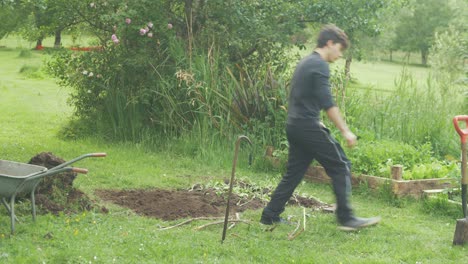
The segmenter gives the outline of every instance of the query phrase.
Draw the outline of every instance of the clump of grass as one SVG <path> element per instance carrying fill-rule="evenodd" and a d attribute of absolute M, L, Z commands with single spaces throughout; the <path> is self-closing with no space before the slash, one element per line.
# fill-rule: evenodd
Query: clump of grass
<path fill-rule="evenodd" d="M 32 53 L 31 50 L 27 49 L 21 49 L 19 54 L 18 57 L 19 58 L 28 58 L 32 57 Z"/>
<path fill-rule="evenodd" d="M 27 78 L 34 79 L 44 79 L 44 74 L 40 66 L 28 65 L 23 65 L 18 72 Z"/>
<path fill-rule="evenodd" d="M 462 217 L 462 211 L 460 206 L 453 202 L 450 202 L 448 190 L 446 192 L 424 199 L 421 205 L 423 212 L 432 215 L 441 215 L 450 217 L 456 219 Z"/>

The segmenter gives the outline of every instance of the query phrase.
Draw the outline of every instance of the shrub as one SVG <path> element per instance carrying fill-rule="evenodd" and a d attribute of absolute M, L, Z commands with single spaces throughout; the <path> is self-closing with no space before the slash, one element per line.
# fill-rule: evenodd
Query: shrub
<path fill-rule="evenodd" d="M 285 103 L 286 83 L 279 79 L 287 64 L 284 53 L 289 43 L 288 35 L 298 31 L 298 24 L 285 21 L 280 26 L 272 22 L 278 18 L 275 14 L 294 14 L 294 6 L 277 0 L 265 2 L 259 1 L 254 6 L 243 1 L 234 1 L 228 5 L 223 1 L 209 1 L 199 6 L 191 2 L 143 1 L 123 3 L 119 1 L 95 2 L 92 8 L 77 1 L 72 2 L 88 24 L 89 30 L 96 35 L 102 48 L 91 52 L 81 52 L 63 51 L 55 54 L 53 59 L 48 64 L 50 70 L 60 81 L 61 85 L 73 87 L 70 103 L 75 107 L 75 118 L 86 120 L 95 120 L 101 133 L 113 138 L 137 141 L 148 135 L 165 135 L 171 137 L 197 130 L 201 136 L 211 133 L 227 136 L 247 130 L 263 143 L 275 141 L 280 137 L 276 129 L 284 119 L 284 114 L 278 113 Z M 236 13 L 236 16 L 225 16 L 226 13 Z M 256 18 L 247 23 L 250 17 Z M 211 19 L 212 15 L 220 19 Z"/>

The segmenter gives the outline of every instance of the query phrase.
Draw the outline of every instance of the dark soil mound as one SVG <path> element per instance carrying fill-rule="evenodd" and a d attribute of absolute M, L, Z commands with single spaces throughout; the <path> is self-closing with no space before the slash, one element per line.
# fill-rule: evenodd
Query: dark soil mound
<path fill-rule="evenodd" d="M 201 190 L 163 190 L 159 189 L 145 190 L 97 190 L 95 194 L 104 200 L 110 201 L 118 205 L 129 208 L 138 214 L 165 220 L 172 220 L 191 217 L 223 216 L 225 212 L 227 201 L 222 195 L 217 195 L 217 190 L 208 188 Z M 231 210 L 230 214 L 232 215 L 236 212 L 242 212 L 248 209 L 258 209 L 265 206 L 265 202 L 258 198 L 240 197 L 234 194 L 231 197 Z M 289 203 L 303 206 L 309 208 L 317 208 L 329 206 L 314 199 L 297 196 L 292 198 Z"/>
<path fill-rule="evenodd" d="M 196 217 L 223 216 L 226 208 L 225 188 L 206 188 L 199 183 L 188 190 L 163 190 L 159 189 L 143 190 L 96 190 L 96 194 L 103 200 L 112 202 L 118 205 L 129 208 L 138 214 L 165 220 L 173 220 L 181 218 Z M 70 213 L 93 209 L 93 203 L 85 193 L 73 187 L 73 182 L 77 176 L 75 172 L 67 172 L 45 177 L 39 184 L 36 190 L 36 202 L 40 213 L 49 213 L 57 214 L 61 212 Z M 272 191 L 267 188 L 261 188 L 242 182 L 236 182 L 235 185 L 246 191 L 240 196 L 233 193 L 231 199 L 231 216 L 236 212 L 242 212 L 248 209 L 258 209 L 264 207 L 266 202 L 258 198 L 266 195 Z M 64 163 L 65 161 L 49 152 L 43 152 L 32 158 L 28 163 L 43 166 L 50 169 Z M 330 206 L 314 199 L 295 195 L 288 203 L 316 209 Z M 108 212 L 103 206 L 102 211 Z"/>
<path fill-rule="evenodd" d="M 73 182 L 77 175 L 73 172 L 65 172 L 63 173 L 57 174 L 44 177 L 36 189 L 36 205 L 38 205 L 39 213 L 49 213 L 57 214 L 60 212 L 67 212 L 65 213 L 89 210 L 92 208 L 92 201 L 81 191 L 73 187 Z M 49 152 L 43 152 L 30 159 L 29 163 L 31 164 L 43 166 L 50 169 L 59 165 L 66 161 L 56 156 Z"/>

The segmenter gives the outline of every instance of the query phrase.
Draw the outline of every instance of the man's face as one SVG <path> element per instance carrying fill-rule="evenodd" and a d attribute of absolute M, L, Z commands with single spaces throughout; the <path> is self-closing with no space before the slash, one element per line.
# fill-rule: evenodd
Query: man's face
<path fill-rule="evenodd" d="M 341 44 L 342 43 L 334 43 L 331 41 L 330 41 L 327 43 L 328 51 L 327 61 L 330 62 L 330 63 L 335 61 L 341 57 L 342 57 L 342 52 L 343 48 Z"/>

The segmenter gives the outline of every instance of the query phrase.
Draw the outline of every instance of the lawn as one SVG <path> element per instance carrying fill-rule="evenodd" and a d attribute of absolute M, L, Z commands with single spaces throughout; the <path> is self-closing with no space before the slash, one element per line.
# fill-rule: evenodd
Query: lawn
<path fill-rule="evenodd" d="M 217 225 L 196 232 L 194 228 L 207 222 L 198 222 L 165 231 L 159 230 L 161 226 L 167 226 L 181 221 L 166 221 L 140 216 L 127 209 L 101 201 L 94 193 L 95 189 L 178 188 L 188 188 L 194 184 L 222 180 L 229 177 L 233 150 L 221 150 L 209 159 L 205 159 L 181 153 L 170 148 L 155 149 L 145 146 L 126 143 L 115 143 L 93 138 L 72 140 L 64 140 L 57 135 L 71 114 L 72 108 L 66 104 L 69 89 L 59 87 L 48 77 L 39 78 L 19 72 L 26 65 L 40 70 L 45 55 L 40 52 L 32 51 L 29 57 L 20 56 L 21 49 L 0 47 L 0 125 L 0 158 L 25 163 L 38 152 L 49 151 L 67 160 L 87 152 L 106 152 L 109 157 L 81 161 L 75 165 L 88 168 L 90 174 L 78 176 L 75 186 L 94 199 L 98 205 L 108 207 L 109 213 L 102 213 L 98 209 L 77 214 L 39 215 L 35 224 L 28 213 L 28 201 L 20 202 L 16 207 L 21 222 L 16 225 L 17 231 L 15 235 L 10 235 L 9 218 L 4 208 L 0 208 L 0 263 L 7 263 L 468 263 L 466 247 L 453 247 L 452 242 L 456 220 L 438 213 L 428 214 L 423 212 L 421 202 L 410 200 L 391 202 L 380 193 L 372 193 L 362 187 L 355 190 L 352 201 L 357 213 L 363 216 L 381 215 L 383 219 L 379 226 L 352 233 L 338 232 L 333 215 L 307 210 L 307 230 L 290 242 L 286 235 L 294 230 L 295 226 L 280 226 L 271 232 L 265 231 L 265 227 L 258 223 L 261 210 L 243 212 L 242 219 L 252 221 L 251 225 L 241 224 L 230 230 L 224 244 L 220 244 L 222 225 Z M 239 162 L 237 177 L 263 185 L 274 185 L 281 178 L 278 173 L 258 172 L 248 168 L 245 162 Z M 393 78 L 383 74 L 391 67 L 387 64 L 376 63 L 371 66 L 355 63 L 356 76 L 377 76 L 361 81 L 366 83 L 373 78 L 384 84 Z M 298 189 L 299 193 L 314 196 L 325 202 L 333 203 L 332 191 L 328 185 L 304 182 Z M 302 208 L 289 206 L 284 214 L 302 217 Z"/>
<path fill-rule="evenodd" d="M 353 61 L 351 65 L 351 74 L 353 78 L 357 79 L 359 83 L 365 86 L 369 86 L 374 89 L 393 90 L 395 86 L 395 80 L 400 77 L 403 69 L 401 64 L 383 61 L 379 62 L 359 61 Z M 419 86 L 425 84 L 429 74 L 429 68 L 418 66 L 407 66 L 407 69 Z"/>

